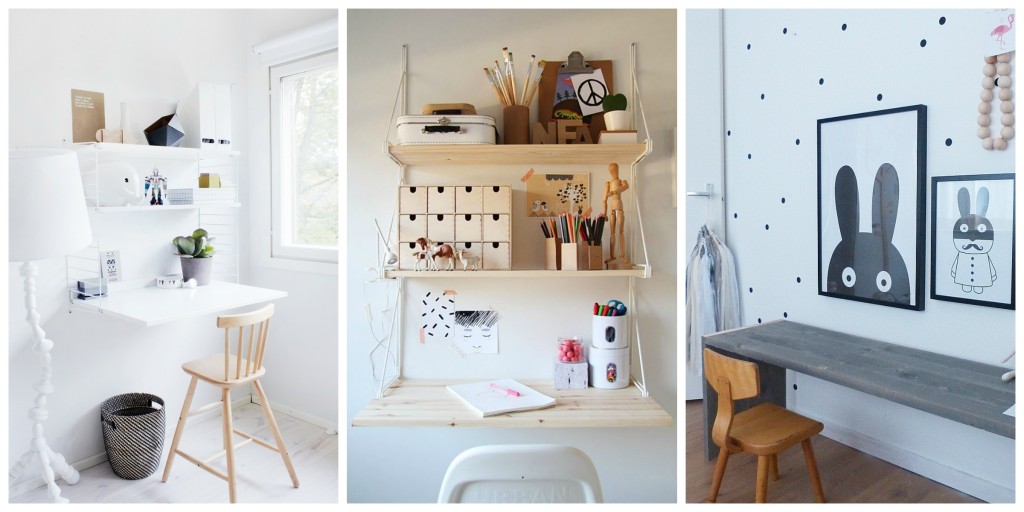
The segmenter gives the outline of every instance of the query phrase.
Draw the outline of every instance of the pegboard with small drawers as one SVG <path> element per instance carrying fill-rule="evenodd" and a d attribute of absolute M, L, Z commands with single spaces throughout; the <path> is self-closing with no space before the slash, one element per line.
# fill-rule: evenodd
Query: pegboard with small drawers
<path fill-rule="evenodd" d="M 427 186 L 399 186 L 399 218 L 398 222 L 399 266 L 400 270 L 413 270 L 416 264 L 415 252 L 418 248 L 415 242 L 418 238 L 425 237 L 435 242 L 451 244 L 454 250 L 466 250 L 480 259 L 480 268 L 490 270 L 507 270 L 511 268 L 511 185 L 506 185 L 431 185 Z"/>

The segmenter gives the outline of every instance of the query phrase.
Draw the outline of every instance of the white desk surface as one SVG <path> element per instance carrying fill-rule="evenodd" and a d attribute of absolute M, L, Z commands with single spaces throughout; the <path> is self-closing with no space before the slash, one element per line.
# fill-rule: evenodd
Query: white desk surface
<path fill-rule="evenodd" d="M 153 286 L 123 290 L 112 292 L 106 297 L 75 301 L 75 307 L 112 316 L 140 325 L 149 327 L 187 318 L 218 312 L 286 297 L 288 292 L 225 282 L 213 281 L 208 285 L 195 288 L 162 289 Z"/>

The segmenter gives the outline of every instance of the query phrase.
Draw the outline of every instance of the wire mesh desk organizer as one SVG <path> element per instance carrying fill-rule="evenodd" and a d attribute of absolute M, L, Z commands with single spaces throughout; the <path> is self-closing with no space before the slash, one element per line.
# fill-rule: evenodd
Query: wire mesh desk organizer
<path fill-rule="evenodd" d="M 696 243 L 687 263 L 686 282 L 686 310 L 687 326 L 686 339 L 687 343 L 686 356 L 689 367 L 700 375 L 702 370 L 701 341 L 703 335 L 739 327 L 742 325 L 739 303 L 739 291 L 734 259 L 732 253 L 711 227 L 706 224 L 699 229 Z"/>

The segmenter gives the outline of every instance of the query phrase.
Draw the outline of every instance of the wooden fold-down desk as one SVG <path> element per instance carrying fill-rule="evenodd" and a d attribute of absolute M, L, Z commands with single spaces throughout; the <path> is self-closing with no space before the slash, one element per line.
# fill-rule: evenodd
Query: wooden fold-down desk
<path fill-rule="evenodd" d="M 851 388 L 1010 438 L 1015 438 L 1015 418 L 1002 413 L 1015 403 L 1014 383 L 1000 380 L 1007 369 L 788 321 L 782 320 L 703 336 L 703 345 L 730 356 L 755 362 L 759 367 L 762 393 L 759 398 L 738 402 L 737 409 L 742 410 L 767 400 L 784 407 L 786 402 L 785 373 L 787 369 Z M 709 460 L 717 455 L 719 448 L 710 442 L 710 431 L 717 405 L 717 394 L 704 380 L 705 451 Z"/>

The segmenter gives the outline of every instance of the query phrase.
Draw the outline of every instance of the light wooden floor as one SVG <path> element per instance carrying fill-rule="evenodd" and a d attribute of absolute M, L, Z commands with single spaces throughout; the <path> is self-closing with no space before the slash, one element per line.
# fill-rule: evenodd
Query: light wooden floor
<path fill-rule="evenodd" d="M 328 435 L 322 428 L 275 411 L 275 417 L 288 447 L 300 484 L 299 489 L 293 487 L 279 454 L 252 443 L 235 451 L 238 503 L 338 503 L 338 435 Z M 141 480 L 124 480 L 115 475 L 106 462 L 83 471 L 80 482 L 73 486 L 58 481 L 63 496 L 76 503 L 229 503 L 227 483 L 179 457 L 175 460 L 167 483 L 160 482 L 172 436 L 168 432 L 160 467 L 153 475 Z M 217 414 L 209 418 L 200 417 L 189 422 L 182 438 L 181 449 L 202 459 L 222 450 L 221 416 Z M 237 428 L 274 445 L 273 436 L 258 404 L 248 404 L 234 409 L 233 419 Z M 40 487 L 10 499 L 12 503 L 49 502 L 45 487 Z M 218 470 L 227 472 L 223 457 L 211 464 Z M 177 411 L 169 412 L 167 419 L 169 427 L 177 420 Z M 242 440 L 238 435 L 234 437 L 236 444 Z"/>
<path fill-rule="evenodd" d="M 828 503 L 981 503 L 977 499 L 948 487 L 822 436 L 818 434 L 812 442 L 826 499 Z M 715 460 L 707 461 L 704 456 L 702 400 L 694 400 L 686 402 L 686 503 L 705 503 L 715 467 Z M 772 503 L 814 503 L 814 496 L 801 449 L 797 446 L 778 454 L 779 481 L 768 481 L 767 502 Z M 753 502 L 755 498 L 756 457 L 746 454 L 734 454 L 729 460 L 718 498 L 718 503 Z"/>

